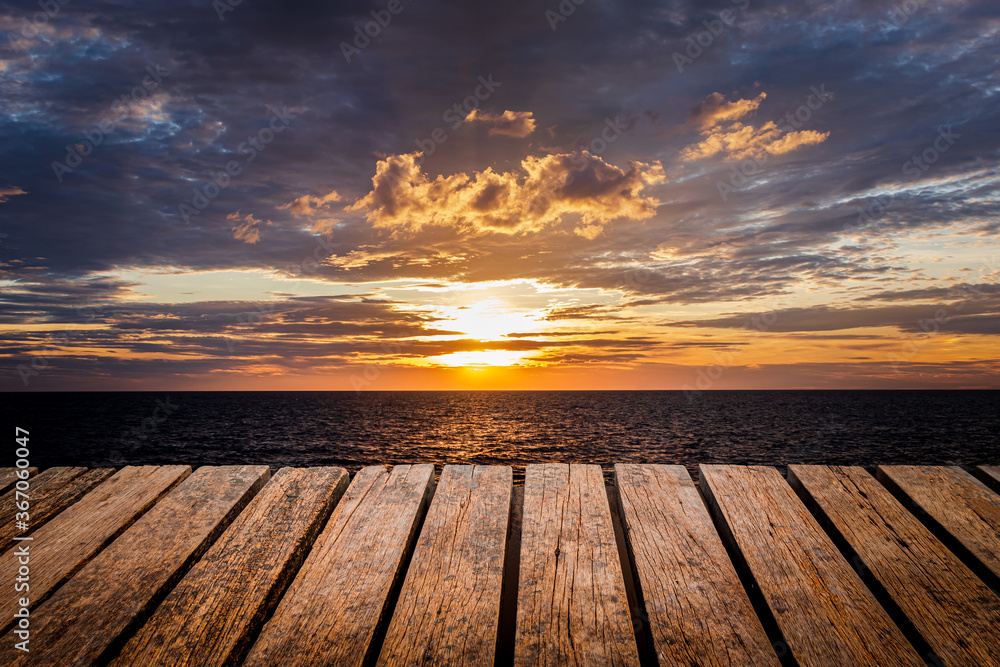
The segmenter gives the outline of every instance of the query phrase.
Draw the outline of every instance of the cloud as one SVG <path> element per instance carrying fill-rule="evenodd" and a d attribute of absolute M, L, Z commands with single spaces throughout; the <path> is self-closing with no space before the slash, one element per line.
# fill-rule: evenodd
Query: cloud
<path fill-rule="evenodd" d="M 474 109 L 465 118 L 465 122 L 481 122 L 493 124 L 488 133 L 490 136 L 499 135 L 521 138 L 525 137 L 532 133 L 536 126 L 536 122 L 531 111 L 515 111 L 507 110 L 502 114 L 495 114 L 483 111 L 479 109 Z"/>
<path fill-rule="evenodd" d="M 290 210 L 291 214 L 297 217 L 304 217 L 317 215 L 322 212 L 321 209 L 327 209 L 331 203 L 342 200 L 341 196 L 335 189 L 327 194 L 322 196 L 305 195 L 290 202 L 276 207 L 280 210 Z"/>
<path fill-rule="evenodd" d="M 751 313 L 726 315 L 716 318 L 675 322 L 667 326 L 710 328 L 755 328 L 755 323 L 764 322 L 763 330 L 774 333 L 837 331 L 856 328 L 893 327 L 906 331 L 927 331 L 931 323 L 936 321 L 935 329 L 974 333 L 1000 333 L 997 325 L 1000 321 L 1000 303 L 995 294 L 978 294 L 967 300 L 948 303 L 930 303 L 857 308 L 818 306 L 776 310 L 769 313 Z"/>
<path fill-rule="evenodd" d="M 831 133 L 812 130 L 789 131 L 770 120 L 758 128 L 738 121 L 753 113 L 767 96 L 763 91 L 755 99 L 743 99 L 726 103 L 723 96 L 716 92 L 711 95 L 692 111 L 691 118 L 699 124 L 703 139 L 695 145 L 685 148 L 681 154 L 683 160 L 689 161 L 707 158 L 720 154 L 735 159 L 760 158 L 766 155 L 779 155 L 791 152 L 801 147 L 821 143 L 829 137 Z"/>
<path fill-rule="evenodd" d="M 691 111 L 691 119 L 697 121 L 703 130 L 712 128 L 726 122 L 736 121 L 745 117 L 757 109 L 766 97 L 766 92 L 761 92 L 755 99 L 743 99 L 733 102 L 725 103 L 725 97 L 720 93 L 714 92 Z"/>
<path fill-rule="evenodd" d="M 237 239 L 249 244 L 255 244 L 260 241 L 261 233 L 261 226 L 265 224 L 270 225 L 273 223 L 269 220 L 257 220 L 251 213 L 241 218 L 239 211 L 226 216 L 226 220 L 238 221 L 236 225 L 232 228 L 233 238 Z"/>
<path fill-rule="evenodd" d="M 609 221 L 621 218 L 639 220 L 654 216 L 659 201 L 655 197 L 642 195 L 646 187 L 665 181 L 662 165 L 633 162 L 625 170 L 586 152 L 579 154 L 552 154 L 539 157 L 531 156 L 522 159 L 520 172 L 496 172 L 491 167 L 481 172 L 440 175 L 432 180 L 416 162 L 419 153 L 390 156 L 377 163 L 372 191 L 349 206 L 347 210 L 365 212 L 373 226 L 417 231 L 426 226 L 452 226 L 460 229 L 511 233 L 534 231 L 572 217 L 578 223 L 574 231 L 585 238 L 595 238 Z"/>
<path fill-rule="evenodd" d="M 277 210 L 289 210 L 293 216 L 310 219 L 314 223 L 309 233 L 316 234 L 329 234 L 341 220 L 331 217 L 315 217 L 328 214 L 330 203 L 341 201 L 342 197 L 335 189 L 324 196 L 306 195 L 295 199 L 289 203 L 277 206 Z"/>
<path fill-rule="evenodd" d="M 21 188 L 16 186 L 9 186 L 5 187 L 0 187 L 0 204 L 8 201 L 9 197 L 14 196 L 27 194 L 27 192 Z"/>

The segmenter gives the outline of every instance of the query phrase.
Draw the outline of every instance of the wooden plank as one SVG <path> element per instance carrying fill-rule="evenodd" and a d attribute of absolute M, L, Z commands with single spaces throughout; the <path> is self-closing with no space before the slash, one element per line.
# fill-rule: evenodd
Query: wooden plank
<path fill-rule="evenodd" d="M 935 654 L 938 664 L 959 667 L 1000 663 L 1000 598 L 949 550 L 881 484 L 861 467 L 839 467 L 791 465 L 788 472 L 791 485 L 811 499 L 836 536 L 845 541 L 864 567 L 879 583 Z"/>
<path fill-rule="evenodd" d="M 678 465 L 652 465 L 618 464 L 615 468 L 615 479 L 621 501 L 623 521 L 638 576 L 637 587 L 646 609 L 658 659 L 661 665 L 699 665 L 703 667 L 741 665 L 778 665 L 779 661 L 751 604 L 700 495 L 685 467 Z"/>
<path fill-rule="evenodd" d="M 909 665 L 922 667 L 924 663 L 836 547 L 775 468 L 760 466 L 701 465 L 700 470 L 701 486 L 723 538 L 744 560 L 750 575 L 772 614 L 793 656 L 801 667 L 839 665 Z"/>
<path fill-rule="evenodd" d="M 533 464 L 526 467 L 515 649 L 515 665 L 639 665 L 638 654 L 602 471 L 598 465 Z"/>
<path fill-rule="evenodd" d="M 959 467 L 898 465 L 878 467 L 878 477 L 888 488 L 913 505 L 938 529 L 946 533 L 993 577 L 1000 578 L 1000 498 L 982 483 Z"/>
<path fill-rule="evenodd" d="M 30 535 L 53 517 L 115 473 L 114 469 L 109 468 L 88 470 L 82 467 L 61 467 L 48 469 L 31 479 L 28 493 L 29 511 L 29 530 L 20 532 L 13 521 L 4 521 L 0 526 L 0 554 L 15 545 L 14 537 Z M 15 517 L 17 497 L 15 490 L 11 490 L 0 501 L 0 517 Z"/>
<path fill-rule="evenodd" d="M 284 468 L 279 470 L 215 544 L 170 593 L 111 665 L 115 667 L 128 667 L 132 665 L 184 667 L 239 664 L 267 615 L 272 611 L 348 484 L 349 476 L 343 468 L 326 467 L 304 469 Z"/>
<path fill-rule="evenodd" d="M 389 596 L 402 573 L 405 559 L 411 549 L 433 489 L 434 465 L 396 465 L 390 472 L 382 466 L 370 466 L 359 471 L 312 549 L 300 571 L 251 650 L 245 662 L 245 667 L 329 665 L 360 665 L 373 658 L 376 650 L 372 640 L 387 618 Z"/>
<path fill-rule="evenodd" d="M 995 492 L 1000 493 L 1000 466 L 987 466 L 978 466 L 975 472 L 976 477 Z"/>
<path fill-rule="evenodd" d="M 380 653 L 378 665 L 385 667 L 420 665 L 447 666 L 493 664 L 496 651 L 508 526 L 511 506 L 513 474 L 511 467 L 447 465 L 443 470 L 416 547 Z"/>
<path fill-rule="evenodd" d="M 15 483 L 19 479 L 18 472 L 19 469 L 15 468 L 0 468 L 0 493 L 6 493 Z M 38 474 L 38 469 L 34 467 L 28 467 L 29 477 Z"/>
<path fill-rule="evenodd" d="M 129 466 L 121 470 L 37 530 L 26 541 L 21 542 L 0 561 L 0 581 L 13 582 L 17 575 L 18 559 L 11 556 L 21 549 L 28 549 L 30 556 L 30 608 L 37 607 L 61 584 L 83 566 L 103 547 L 127 528 L 163 495 L 190 473 L 189 466 Z M 0 632 L 5 632 L 12 626 L 18 598 L 0 595 Z"/>
<path fill-rule="evenodd" d="M 201 467 L 178 485 L 112 543 L 96 556 L 31 615 L 31 652 L 16 651 L 14 633 L 9 634 L 0 648 L 0 662 L 11 667 L 82 666 L 103 663 L 113 654 L 118 638 L 144 620 L 169 588 L 181 577 L 188 566 L 201 555 L 269 477 L 268 466 Z"/>

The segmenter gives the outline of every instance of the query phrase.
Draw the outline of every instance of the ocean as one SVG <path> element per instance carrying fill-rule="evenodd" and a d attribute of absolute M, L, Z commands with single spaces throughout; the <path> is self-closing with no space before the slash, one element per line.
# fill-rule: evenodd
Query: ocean
<path fill-rule="evenodd" d="M 409 463 L 510 464 L 521 474 L 526 463 L 554 461 L 597 463 L 608 469 L 616 462 L 681 463 L 694 474 L 700 463 L 784 465 L 798 463 L 874 466 L 880 464 L 944 464 L 968 467 L 1000 463 L 1000 391 L 715 391 L 692 397 L 677 391 L 455 391 L 451 392 L 183 392 L 9 393 L 2 395 L 15 426 L 30 430 L 31 464 L 43 468 L 68 465 L 89 467 L 181 463 L 193 466 L 253 463 L 280 466 L 339 465 L 355 471 L 363 465 Z"/>

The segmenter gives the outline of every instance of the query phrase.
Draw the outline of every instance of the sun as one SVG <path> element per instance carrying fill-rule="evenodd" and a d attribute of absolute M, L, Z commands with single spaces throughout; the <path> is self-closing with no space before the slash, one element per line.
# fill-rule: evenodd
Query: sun
<path fill-rule="evenodd" d="M 538 319 L 535 311 L 512 308 L 497 297 L 490 297 L 468 304 L 441 307 L 439 311 L 443 319 L 440 325 L 458 333 L 451 340 L 474 339 L 485 342 L 496 342 L 516 340 L 505 337 L 513 333 L 534 333 L 543 327 L 545 323 Z M 454 352 L 426 358 L 426 364 L 481 369 L 488 367 L 505 367 L 519 364 L 535 351 L 492 349 L 478 350 Z"/>
<path fill-rule="evenodd" d="M 446 326 L 467 336 L 486 341 L 502 341 L 507 334 L 533 332 L 541 327 L 542 323 L 532 317 L 532 313 L 510 309 L 499 299 L 492 297 L 464 306 L 454 306 L 442 308 L 443 313 L 446 317 Z"/>

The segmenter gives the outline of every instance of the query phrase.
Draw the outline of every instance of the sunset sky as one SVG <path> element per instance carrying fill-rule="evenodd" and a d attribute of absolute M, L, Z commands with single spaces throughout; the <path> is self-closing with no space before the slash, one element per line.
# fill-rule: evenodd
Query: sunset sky
<path fill-rule="evenodd" d="M 157 2 L 0 2 L 0 345 L 5 390 L 477 389 L 1000 388 L 1000 5 L 995 1 L 625 2 L 590 0 L 473 3 L 418 0 L 296 3 L 256 0 Z"/>

